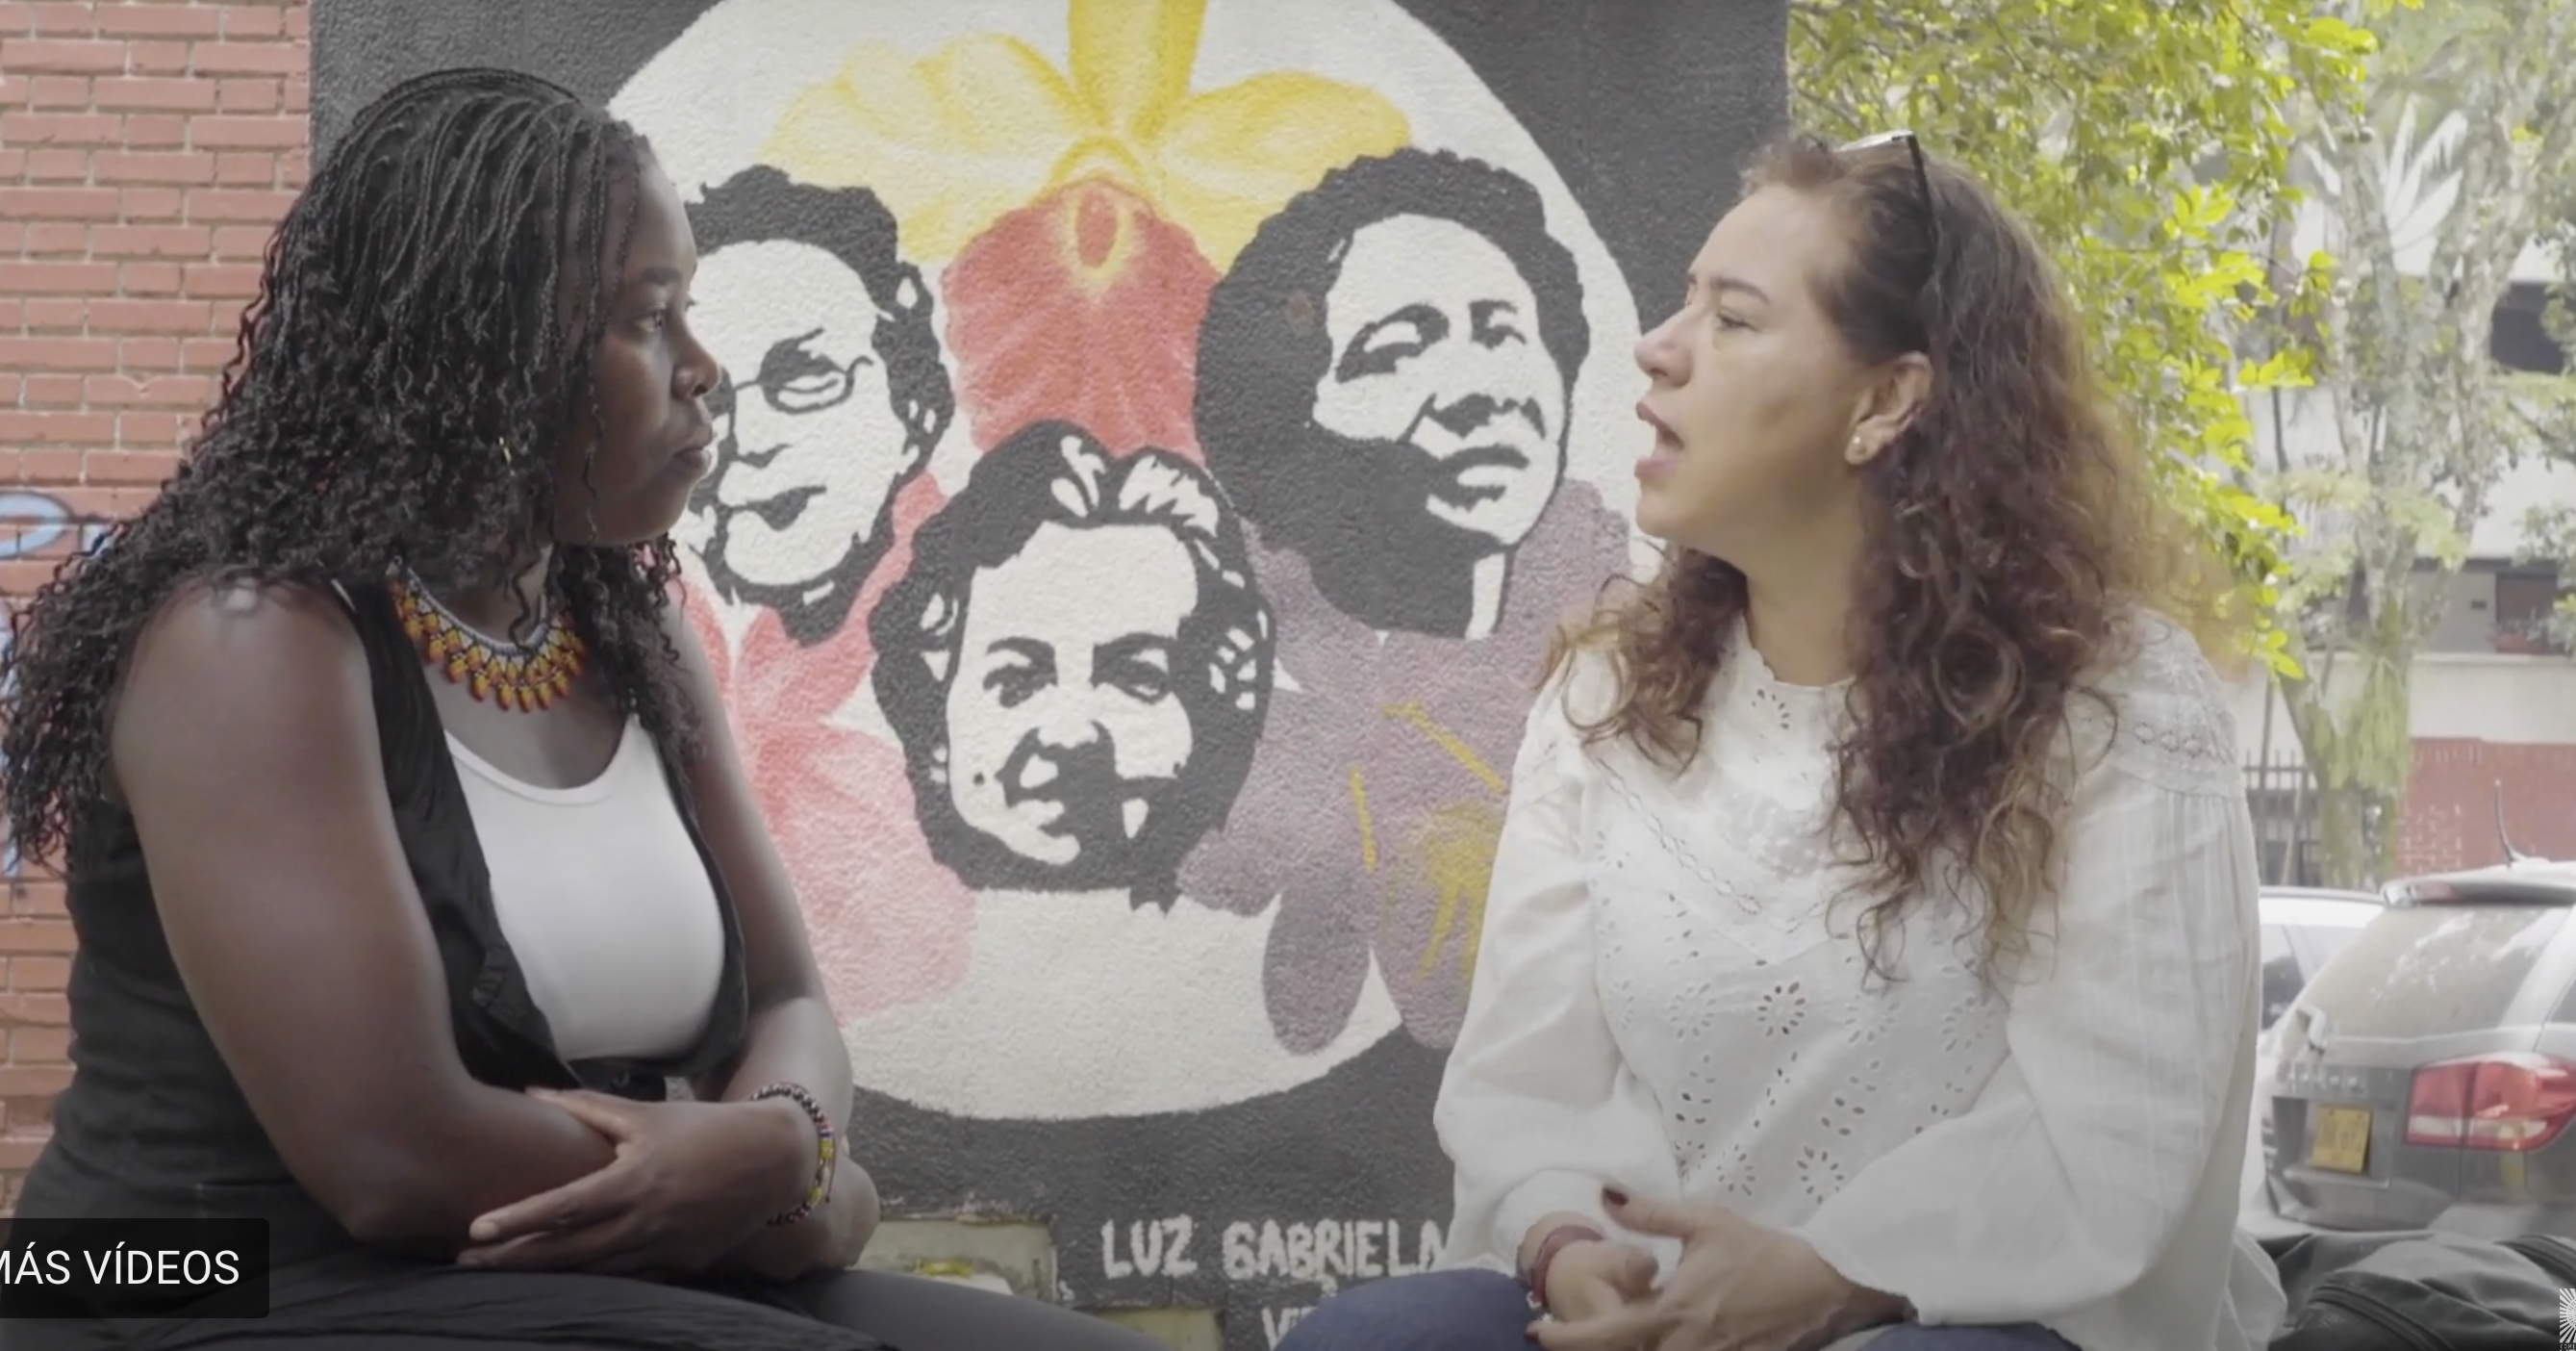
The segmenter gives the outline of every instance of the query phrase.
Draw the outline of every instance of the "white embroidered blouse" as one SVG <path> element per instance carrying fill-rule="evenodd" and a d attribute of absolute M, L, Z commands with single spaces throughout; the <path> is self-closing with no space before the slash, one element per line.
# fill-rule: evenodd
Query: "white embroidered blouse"
<path fill-rule="evenodd" d="M 1871 981 L 1854 927 L 1860 904 L 1827 904 L 1855 874 L 1832 858 L 1824 835 L 1844 690 L 1780 683 L 1739 631 L 1708 699 L 1702 754 L 1675 776 L 1618 740 L 1584 746 L 1565 705 L 1588 717 L 1606 707 L 1607 675 L 1596 659 L 1550 687 L 1530 715 L 1493 875 L 1469 1007 L 1445 1073 L 1435 1124 L 1457 1172 L 1448 1265 L 1510 1266 L 1527 1227 L 1554 1210 L 1601 1217 L 1600 1186 L 1709 1199 L 1804 1238 L 1849 1280 L 1909 1298 L 1924 1323 L 2045 1323 L 2085 1351 L 2256 1351 L 2278 1327 L 2284 1304 L 2271 1263 L 2235 1226 L 2254 1075 L 2258 868 L 2224 688 L 2187 635 L 2160 618 L 2136 613 L 2134 651 L 2098 682 L 2117 714 L 2081 697 L 2071 712 L 2078 772 L 2059 838 L 2066 880 L 2034 936 L 2034 961 L 1991 987 L 1978 979 L 1957 895 L 1917 906 L 1882 949 L 1899 981 Z"/>

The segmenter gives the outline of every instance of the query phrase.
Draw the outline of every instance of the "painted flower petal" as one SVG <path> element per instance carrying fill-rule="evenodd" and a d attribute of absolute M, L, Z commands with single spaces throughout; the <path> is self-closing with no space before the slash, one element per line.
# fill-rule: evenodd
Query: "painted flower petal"
<path fill-rule="evenodd" d="M 941 289 L 948 313 L 946 338 L 958 372 L 958 399 L 976 445 L 988 450 L 1033 421 L 1063 418 L 1087 429 L 1117 455 L 1150 445 L 1197 458 L 1192 412 L 1197 331 L 1217 275 L 1179 227 L 1158 217 L 1146 201 L 1112 182 L 1091 178 L 1068 186 L 1000 219 L 944 269 Z"/>
<path fill-rule="evenodd" d="M 1073 84 L 1100 127 L 1123 136 L 1149 140 L 1187 96 L 1205 12 L 1205 0 L 1070 0 L 1068 16 L 1068 62 Z"/>
<path fill-rule="evenodd" d="M 1161 204 L 1164 214 L 1188 229 L 1209 261 L 1222 273 L 1264 220 L 1294 196 L 1314 186 L 1328 171 L 1363 157 L 1388 153 L 1410 141 L 1408 120 L 1391 102 L 1369 88 L 1300 72 L 1270 72 L 1188 98 L 1181 103 L 1152 151 L 1162 172 Z"/>
<path fill-rule="evenodd" d="M 1072 87 L 1041 55 L 1017 39 L 981 34 L 955 40 L 918 62 L 886 43 L 856 47 L 834 79 L 796 94 L 762 148 L 761 159 L 802 181 L 825 187 L 862 186 L 872 189 L 895 215 L 907 254 L 924 261 L 949 258 L 995 219 L 1043 190 L 1068 145 L 1088 131 L 1088 114 Z"/>

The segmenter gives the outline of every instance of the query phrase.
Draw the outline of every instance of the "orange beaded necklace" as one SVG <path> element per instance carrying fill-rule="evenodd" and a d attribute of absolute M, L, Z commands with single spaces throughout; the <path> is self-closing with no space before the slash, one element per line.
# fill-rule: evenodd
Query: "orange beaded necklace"
<path fill-rule="evenodd" d="M 404 630 L 429 664 L 442 672 L 451 683 L 464 685 L 475 700 L 522 712 L 540 711 L 567 694 L 583 668 L 587 649 L 561 608 L 550 601 L 538 621 L 536 637 L 524 645 L 493 640 L 459 621 L 407 567 L 393 579 L 394 602 Z"/>

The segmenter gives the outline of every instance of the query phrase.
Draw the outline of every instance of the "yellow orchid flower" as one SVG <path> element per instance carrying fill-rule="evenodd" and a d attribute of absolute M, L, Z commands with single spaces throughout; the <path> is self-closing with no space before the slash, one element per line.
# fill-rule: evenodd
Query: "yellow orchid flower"
<path fill-rule="evenodd" d="M 1189 90 L 1206 0 L 1069 0 L 1069 69 L 1060 71 L 1019 39 L 985 33 L 960 38 L 919 59 L 882 42 L 853 49 L 834 78 L 796 94 L 761 150 L 762 160 L 819 187 L 870 187 L 894 213 L 908 254 L 927 263 L 951 258 L 996 218 L 1064 184 L 1095 175 L 1117 183 L 1187 230 L 1205 257 L 1221 272 L 1269 215 L 1334 167 L 1406 145 L 1410 129 L 1402 113 L 1374 90 L 1302 72 L 1267 72 L 1212 91 Z"/>

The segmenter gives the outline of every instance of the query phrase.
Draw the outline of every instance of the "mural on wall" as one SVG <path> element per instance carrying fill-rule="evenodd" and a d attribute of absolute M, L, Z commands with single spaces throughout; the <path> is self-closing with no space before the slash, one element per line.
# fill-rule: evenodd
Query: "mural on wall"
<path fill-rule="evenodd" d="M 1212 295 L 1200 333 L 1197 420 L 1208 461 L 1264 541 L 1256 568 L 1282 617 L 1282 661 L 1299 688 L 1280 698 L 1255 776 L 1220 839 L 1194 857 L 1184 888 L 1228 909 L 1277 905 L 1295 940 L 1274 944 L 1266 988 L 1273 1028 L 1284 1045 L 1311 1050 L 1337 1037 L 1373 964 L 1389 983 L 1415 1037 L 1445 1048 L 1459 1023 L 1528 683 L 1564 613 L 1625 565 L 1627 529 L 1590 484 L 1567 478 L 1568 413 L 1591 339 L 1577 264 L 1549 230 L 1539 193 L 1512 172 L 1451 153 L 1407 148 L 1340 167 L 1267 220 Z"/>
<path fill-rule="evenodd" d="M 1263 1347 L 1337 1287 L 1435 1261 L 1451 1202 L 1430 1108 L 1465 1002 L 1510 771 L 1532 686 L 1555 625 L 1647 555 L 1632 533 L 1636 295 L 1560 166 L 1614 117 L 1611 103 L 1559 90 L 1573 125 L 1525 124 L 1510 107 L 1607 60 L 1667 95 L 1746 71 L 1776 83 L 1778 41 L 1667 52 L 1623 5 L 1502 20 L 1471 0 L 972 0 L 864 7 L 835 0 L 635 0 L 608 41 L 527 43 L 535 11 L 487 6 L 506 35 L 440 38 L 495 53 L 545 49 L 598 68 L 543 68 L 639 127 L 687 202 L 701 257 L 692 322 L 724 362 L 716 464 L 679 531 L 689 612 L 719 669 L 738 746 L 797 889 L 860 1085 L 850 1131 L 895 1214 L 971 1213 L 1046 1220 L 1068 1301 L 1222 1309 L 1229 1347 Z M 417 21 L 387 2 L 364 24 L 316 26 L 318 123 L 409 70 L 380 30 Z M 1561 24 L 1611 53 L 1471 31 L 1504 23 Z M 1730 162 L 1752 129 L 1726 125 L 1676 175 Z M 1697 241 L 1622 226 L 1678 269 Z M 1712 11 L 1675 3 L 1664 27 Z"/>
<path fill-rule="evenodd" d="M 1624 455 L 1576 456 L 1575 424 L 1625 426 L 1618 342 L 1595 362 L 1593 335 L 1636 332 L 1624 285 L 1546 159 L 1452 54 L 1392 4 L 1352 4 L 1357 27 L 1286 62 L 1263 58 L 1296 32 L 1273 11 L 1194 0 L 946 7 L 937 14 L 858 14 L 799 0 L 720 3 L 624 84 L 613 105 L 648 134 L 691 205 L 703 257 L 697 320 L 729 367 L 718 464 L 683 531 L 703 631 L 723 658 L 745 755 L 798 882 L 865 1089 L 965 1119 L 1059 1121 L 1206 1110 L 1299 1088 L 1399 1036 L 1434 1054 L 1455 1034 L 1522 707 L 1554 622 L 1629 562 Z M 753 68 L 760 78 L 718 118 L 681 93 Z M 1170 991 L 1151 1011 L 1105 996 L 1143 982 Z M 1087 523 L 1132 515 L 1151 498 L 1154 530 Z"/>
<path fill-rule="evenodd" d="M 1051 421 L 1026 427 L 978 463 L 966 489 L 920 530 L 906 576 L 872 613 L 875 692 L 905 751 L 920 824 L 936 858 L 972 888 L 1058 892 L 1124 890 L 1134 902 L 1168 908 L 1175 901 L 1178 863 L 1235 798 L 1260 736 L 1270 688 L 1272 621 L 1252 579 L 1239 524 L 1205 473 L 1169 452 L 1148 448 L 1115 460 L 1079 426 Z"/>
<path fill-rule="evenodd" d="M 799 894 L 835 1008 L 847 1018 L 918 999 L 957 978 L 973 903 L 965 886 L 935 863 L 910 811 L 899 753 L 882 738 L 836 717 L 864 692 L 872 663 L 866 615 L 902 570 L 910 533 L 944 500 L 927 467 L 954 417 L 955 402 L 925 277 L 899 250 L 896 220 L 867 188 L 801 184 L 770 165 L 749 165 L 694 194 L 688 208 L 701 259 L 691 321 L 728 372 L 711 401 L 718 426 L 717 463 L 696 493 L 679 535 L 691 585 L 691 614 L 724 682 L 741 756 Z M 867 896 L 902 896 L 903 906 L 869 905 Z"/>
<path fill-rule="evenodd" d="M 726 676 L 739 740 L 796 882 L 852 1046 L 872 1164 L 898 1208 L 980 1208 L 1052 1219 L 1069 1294 L 1080 1301 L 1220 1304 L 1238 1344 L 1261 1345 L 1336 1283 L 1420 1267 L 1437 1256 L 1449 1196 L 1428 1108 L 1461 1014 L 1522 711 L 1555 623 L 1628 565 L 1629 293 L 1550 163 L 1453 54 L 1393 4 L 1352 4 L 1330 34 L 1267 6 L 1180 0 L 874 7 L 740 0 L 716 6 L 625 84 L 612 105 L 646 132 L 689 203 L 702 257 L 695 320 L 726 364 L 718 463 L 684 530 L 693 602 Z M 694 92 L 741 76 L 715 116 Z"/>
<path fill-rule="evenodd" d="M 1447 1176 L 1427 1119 L 1441 1056 L 1458 1026 L 1521 713 L 1553 625 L 1629 562 L 1626 343 L 1638 330 L 1624 285 L 1551 165 L 1458 60 L 1394 5 L 1356 4 L 1331 36 L 1264 6 L 1165 0 L 869 8 L 736 0 L 712 8 L 617 94 L 689 200 L 702 255 L 696 320 L 728 367 L 718 464 L 685 526 L 692 600 L 727 678 L 739 739 L 796 881 L 849 1038 L 880 1178 L 899 1207 L 990 1209 L 1053 1219 L 1069 1295 L 1086 1302 L 1216 1302 L 1242 1344 L 1259 1345 L 1334 1284 L 1432 1261 L 1447 1212 Z M 714 117 L 693 92 L 740 74 L 739 94 Z"/>

